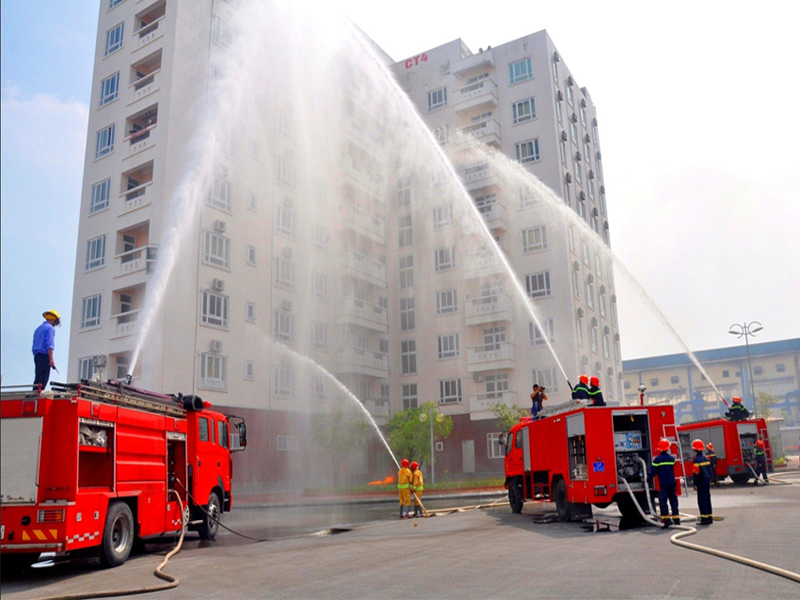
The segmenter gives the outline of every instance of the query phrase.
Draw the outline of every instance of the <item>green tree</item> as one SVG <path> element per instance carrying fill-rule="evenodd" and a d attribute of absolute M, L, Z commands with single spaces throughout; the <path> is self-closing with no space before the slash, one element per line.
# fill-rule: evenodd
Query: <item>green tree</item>
<path fill-rule="evenodd" d="M 416 408 L 411 408 L 394 414 L 387 423 L 389 444 L 399 459 L 403 457 L 414 460 L 422 464 L 429 459 L 431 450 L 430 443 L 430 417 L 424 420 L 419 419 L 421 414 L 432 414 L 441 415 L 441 420 L 435 416 L 433 423 L 434 440 L 444 440 L 452 432 L 453 418 L 439 414 L 436 405 L 432 402 L 427 402 Z"/>
<path fill-rule="evenodd" d="M 772 417 L 770 409 L 778 403 L 779 399 L 775 396 L 762 391 L 758 393 L 756 403 L 758 418 L 768 418 Z"/>
<path fill-rule="evenodd" d="M 499 402 L 493 405 L 492 410 L 498 421 L 498 425 L 501 429 L 503 433 L 507 433 L 511 428 L 519 422 L 521 417 L 530 416 L 530 411 L 516 406 L 510 407 L 503 403 Z"/>
<path fill-rule="evenodd" d="M 331 459 L 334 489 L 338 484 L 339 475 L 348 457 L 355 451 L 365 445 L 369 437 L 370 427 L 362 413 L 354 410 L 344 411 L 339 407 L 328 413 L 315 415 L 312 420 L 312 426 L 316 442 Z"/>

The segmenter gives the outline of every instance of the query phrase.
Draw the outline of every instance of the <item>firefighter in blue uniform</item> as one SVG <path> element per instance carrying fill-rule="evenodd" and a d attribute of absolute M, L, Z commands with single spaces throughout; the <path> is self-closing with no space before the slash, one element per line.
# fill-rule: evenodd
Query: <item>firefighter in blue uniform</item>
<path fill-rule="evenodd" d="M 758 484 L 758 477 L 761 476 L 765 484 L 769 482 L 767 467 L 766 457 L 764 449 L 764 442 L 761 440 L 757 440 L 756 443 L 755 453 L 756 465 L 755 471 L 757 479 L 753 483 Z"/>
<path fill-rule="evenodd" d="M 659 505 L 663 529 L 673 524 L 680 525 L 680 516 L 678 498 L 676 494 L 676 480 L 674 472 L 675 457 L 669 453 L 670 443 L 669 439 L 660 439 L 657 448 L 661 453 L 653 459 L 648 475 L 648 480 L 652 483 L 654 477 L 658 477 L 659 485 Z M 672 517 L 670 515 L 669 508 L 671 508 Z"/>
<path fill-rule="evenodd" d="M 589 397 L 591 401 L 590 406 L 605 406 L 606 404 L 604 400 L 602 392 L 599 386 L 600 381 L 597 376 L 592 376 L 590 379 L 590 386 L 588 392 Z"/>
<path fill-rule="evenodd" d="M 586 403 L 590 399 L 589 392 L 589 378 L 585 374 L 579 375 L 579 384 L 572 388 L 571 398 L 577 401 Z"/>
<path fill-rule="evenodd" d="M 741 398 L 733 396 L 731 405 L 728 412 L 724 415 L 731 421 L 741 421 L 749 419 L 749 411 L 743 406 Z"/>
<path fill-rule="evenodd" d="M 713 523 L 713 514 L 711 502 L 710 485 L 712 477 L 711 463 L 707 456 L 704 455 L 705 445 L 703 441 L 699 439 L 695 439 L 692 443 L 692 447 L 696 452 L 693 461 L 693 487 L 697 494 L 697 500 L 700 517 L 699 523 L 702 525 L 709 525 Z"/>
<path fill-rule="evenodd" d="M 711 485 L 719 488 L 719 480 L 717 472 L 717 465 L 718 459 L 714 449 L 713 443 L 709 442 L 707 445 L 707 451 L 706 456 L 708 457 L 711 464 L 712 472 L 712 476 Z"/>

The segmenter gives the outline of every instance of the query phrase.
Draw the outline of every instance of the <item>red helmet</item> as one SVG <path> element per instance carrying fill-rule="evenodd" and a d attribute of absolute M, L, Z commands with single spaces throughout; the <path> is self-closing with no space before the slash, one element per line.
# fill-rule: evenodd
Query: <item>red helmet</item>
<path fill-rule="evenodd" d="M 409 466 L 409 462 L 406 458 L 402 459 L 401 464 L 402 467 L 407 467 Z"/>
<path fill-rule="evenodd" d="M 590 384 L 593 386 L 599 386 L 600 381 L 598 377 L 596 376 L 592 376 L 590 379 Z"/>
<path fill-rule="evenodd" d="M 712 451 L 714 450 L 714 448 L 713 443 L 709 442 L 707 445 L 707 448 Z"/>
<path fill-rule="evenodd" d="M 705 445 L 703 441 L 699 439 L 695 439 L 692 443 L 692 447 L 693 449 L 698 451 L 702 451 L 705 449 Z"/>
<path fill-rule="evenodd" d="M 764 443 L 762 440 L 758 440 L 757 439 L 756 444 L 759 448 L 763 448 L 764 447 Z"/>
<path fill-rule="evenodd" d="M 658 450 L 663 451 L 668 451 L 670 448 L 671 444 L 669 440 L 665 438 L 662 438 L 658 443 L 657 448 Z"/>
<path fill-rule="evenodd" d="M 740 397 L 733 397 L 731 398 L 732 402 L 737 403 L 741 403 L 742 401 Z"/>
<path fill-rule="evenodd" d="M 583 374 L 579 376 L 579 379 L 580 383 L 587 384 L 589 383 L 589 380 L 587 376 Z"/>
<path fill-rule="evenodd" d="M 413 461 L 412 463 L 411 461 L 410 468 L 413 470 L 415 470 L 419 467 L 419 463 L 415 461 Z"/>

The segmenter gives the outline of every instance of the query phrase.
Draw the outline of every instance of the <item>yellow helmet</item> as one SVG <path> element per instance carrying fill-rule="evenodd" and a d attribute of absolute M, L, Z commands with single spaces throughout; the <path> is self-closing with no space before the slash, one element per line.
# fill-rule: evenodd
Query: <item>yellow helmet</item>
<path fill-rule="evenodd" d="M 54 310 L 47 310 L 42 314 L 45 319 L 46 319 L 49 315 L 55 318 L 55 325 L 60 325 L 60 314 L 58 311 Z"/>

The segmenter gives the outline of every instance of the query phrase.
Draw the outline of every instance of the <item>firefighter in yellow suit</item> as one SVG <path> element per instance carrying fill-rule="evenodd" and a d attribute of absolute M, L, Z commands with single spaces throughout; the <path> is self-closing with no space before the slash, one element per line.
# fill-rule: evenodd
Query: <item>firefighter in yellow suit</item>
<path fill-rule="evenodd" d="M 419 468 L 419 464 L 415 461 L 413 461 L 410 466 L 413 477 L 411 487 L 411 491 L 414 495 L 414 512 L 413 517 L 415 518 L 424 516 L 421 504 L 421 497 L 424 489 L 423 474 Z"/>
<path fill-rule="evenodd" d="M 410 489 L 413 476 L 409 466 L 409 461 L 404 458 L 401 462 L 401 468 L 398 473 L 399 507 L 400 511 L 399 518 L 411 518 L 410 513 L 410 508 L 411 504 L 410 499 L 411 490 Z"/>

